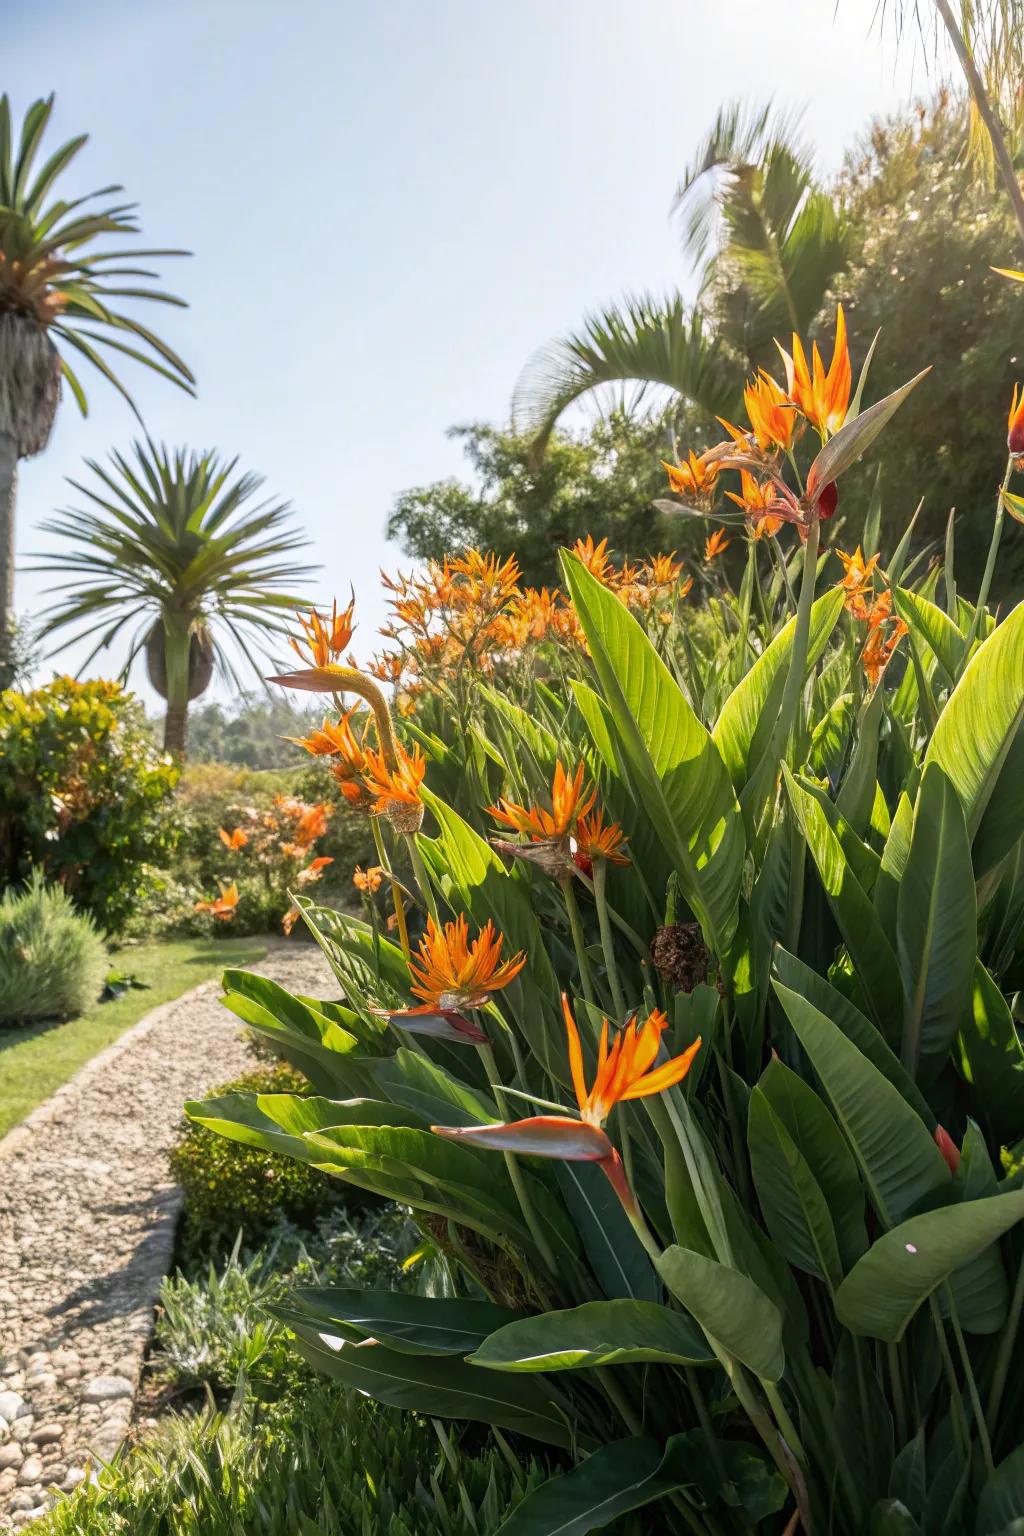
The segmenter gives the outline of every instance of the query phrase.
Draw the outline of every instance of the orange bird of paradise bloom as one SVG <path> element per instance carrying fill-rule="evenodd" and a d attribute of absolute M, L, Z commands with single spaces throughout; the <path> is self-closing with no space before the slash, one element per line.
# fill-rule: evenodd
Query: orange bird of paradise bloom
<path fill-rule="evenodd" d="M 249 838 L 247 833 L 240 827 L 228 832 L 223 828 L 218 829 L 220 839 L 225 846 L 232 851 L 236 851 L 247 845 Z"/>
<path fill-rule="evenodd" d="M 557 1115 L 536 1116 L 516 1122 L 470 1127 L 431 1127 L 436 1134 L 489 1149 L 575 1161 L 594 1161 L 603 1169 L 628 1211 L 636 1211 L 636 1201 L 626 1180 L 619 1155 L 602 1126 L 616 1104 L 658 1094 L 684 1080 L 702 1044 L 700 1037 L 679 1055 L 655 1067 L 662 1034 L 669 1022 L 661 1010 L 654 1010 L 641 1026 L 633 1018 L 609 1045 L 609 1022 L 604 1019 L 599 1043 L 597 1068 L 592 1087 L 587 1087 L 580 1035 L 567 999 L 563 993 L 563 1014 L 567 1033 L 569 1065 L 580 1118 Z"/>
<path fill-rule="evenodd" d="M 589 815 L 578 818 L 571 844 L 575 864 L 590 878 L 593 873 L 594 859 L 602 859 L 618 865 L 627 865 L 631 860 L 623 850 L 627 842 L 620 825 L 613 823 L 605 827 L 602 810 L 598 808 Z"/>
<path fill-rule="evenodd" d="M 559 759 L 555 767 L 551 790 L 551 812 L 539 806 L 525 807 L 502 796 L 498 804 L 487 808 L 488 814 L 502 825 L 526 836 L 541 840 L 559 840 L 567 837 L 577 819 L 588 815 L 596 803 L 596 789 L 584 790 L 585 764 L 581 761 L 571 779 Z"/>
<path fill-rule="evenodd" d="M 710 562 L 726 550 L 731 542 L 727 536 L 724 528 L 718 528 L 705 540 L 705 561 Z"/>
<path fill-rule="evenodd" d="M 1024 390 L 1020 390 L 1020 397 L 1018 403 L 1018 388 L 1015 384 L 1008 420 L 1008 431 L 1007 446 L 1010 453 L 1016 461 L 1024 455 Z"/>
<path fill-rule="evenodd" d="M 418 831 L 422 822 L 423 812 L 421 789 L 426 769 L 426 759 L 417 743 L 409 755 L 401 745 L 396 746 L 396 761 L 393 768 L 388 765 L 383 751 L 365 747 L 365 765 L 362 781 L 367 791 L 376 798 L 370 809 L 372 815 L 385 815 L 397 831 L 404 834 Z"/>
<path fill-rule="evenodd" d="M 791 356 L 777 342 L 786 370 L 788 395 L 796 407 L 824 438 L 835 433 L 843 425 L 849 404 L 852 376 L 843 308 L 841 304 L 837 308 L 836 333 L 831 363 L 827 373 L 816 342 L 813 346 L 810 368 L 800 337 L 793 332 Z"/>
<path fill-rule="evenodd" d="M 411 1009 L 386 1011 L 387 1019 L 412 1032 L 465 1043 L 487 1044 L 487 1036 L 477 1025 L 463 1016 L 463 1010 L 485 1008 L 494 992 L 511 984 L 526 963 L 525 951 L 502 962 L 503 937 L 489 920 L 470 943 L 467 917 L 461 916 L 439 927 L 429 916 L 426 931 L 419 943 L 417 956 L 409 961 L 412 994 L 423 1001 Z"/>
<path fill-rule="evenodd" d="M 230 885 L 222 886 L 220 896 L 211 901 L 200 901 L 195 904 L 195 911 L 200 912 L 209 912 L 217 919 L 221 921 L 229 921 L 234 917 L 239 901 L 239 891 L 236 883 L 232 881 Z"/>
<path fill-rule="evenodd" d="M 368 866 L 365 871 L 358 864 L 354 870 L 352 878 L 353 885 L 364 894 L 371 895 L 376 893 L 380 888 L 385 873 L 383 867 L 378 865 Z"/>
<path fill-rule="evenodd" d="M 291 637 L 289 643 L 302 662 L 310 658 L 316 667 L 327 667 L 347 649 L 354 631 L 354 599 L 339 613 L 336 599 L 332 606 L 332 615 L 329 622 L 322 618 L 316 610 L 311 610 L 308 619 L 297 615 L 303 631 L 302 638 Z"/>
<path fill-rule="evenodd" d="M 708 498 L 715 487 L 719 472 L 719 465 L 715 462 L 710 462 L 703 456 L 698 456 L 691 448 L 686 460 L 675 466 L 663 460 L 661 465 L 667 472 L 670 490 L 678 495 L 686 497 Z"/>

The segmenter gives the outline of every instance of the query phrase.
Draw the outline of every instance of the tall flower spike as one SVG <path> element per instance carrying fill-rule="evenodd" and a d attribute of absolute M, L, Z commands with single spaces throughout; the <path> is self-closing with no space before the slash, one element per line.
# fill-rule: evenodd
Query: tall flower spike
<path fill-rule="evenodd" d="M 440 927 L 428 916 L 426 933 L 420 941 L 416 957 L 409 960 L 412 994 L 424 1001 L 417 1007 L 386 1012 L 386 1018 L 407 1030 L 465 1043 L 485 1044 L 488 1038 L 476 1025 L 463 1016 L 463 1011 L 484 1008 L 494 992 L 511 984 L 526 963 L 525 951 L 502 962 L 503 936 L 496 931 L 490 919 L 470 944 L 467 918 L 462 916 Z"/>
<path fill-rule="evenodd" d="M 426 768 L 426 759 L 417 743 L 410 754 L 397 745 L 395 767 L 389 767 L 384 752 L 366 748 L 363 782 L 368 791 L 377 797 L 371 811 L 376 815 L 385 815 L 398 833 L 409 835 L 419 831 L 423 818 L 421 788 Z"/>
<path fill-rule="evenodd" d="M 596 802 L 596 790 L 584 791 L 585 765 L 581 760 L 571 780 L 559 759 L 555 767 L 551 790 L 551 812 L 539 806 L 526 807 L 503 797 L 497 805 L 488 807 L 488 814 L 501 824 L 524 835 L 538 839 L 553 840 L 565 838 L 577 818 L 588 814 Z"/>
<path fill-rule="evenodd" d="M 852 378 L 844 313 L 841 303 L 837 309 L 836 335 L 831 363 L 827 374 L 816 342 L 812 349 L 812 363 L 810 368 L 799 336 L 794 332 L 792 340 L 793 351 L 791 356 L 777 343 L 786 369 L 788 394 L 792 402 L 823 437 L 834 435 L 843 424 L 848 409 Z"/>
<path fill-rule="evenodd" d="M 1024 456 L 1024 390 L 1020 391 L 1020 396 L 1018 404 L 1018 387 L 1015 383 L 1008 421 L 1008 431 L 1007 444 L 1009 452 L 1017 462 Z"/>
<path fill-rule="evenodd" d="M 654 1066 L 667 1018 L 656 1009 L 640 1027 L 634 1018 L 609 1046 L 609 1021 L 603 1021 L 595 1080 L 588 1090 L 579 1034 L 567 998 L 563 995 L 563 1012 L 567 1033 L 570 1071 L 581 1118 L 557 1115 L 538 1116 L 511 1123 L 468 1127 L 431 1127 L 436 1134 L 490 1149 L 575 1161 L 592 1161 L 601 1166 L 627 1211 L 636 1213 L 637 1205 L 624 1173 L 618 1153 L 602 1127 L 616 1103 L 655 1095 L 683 1081 L 702 1044 L 700 1037 L 682 1054 L 658 1066 Z"/>

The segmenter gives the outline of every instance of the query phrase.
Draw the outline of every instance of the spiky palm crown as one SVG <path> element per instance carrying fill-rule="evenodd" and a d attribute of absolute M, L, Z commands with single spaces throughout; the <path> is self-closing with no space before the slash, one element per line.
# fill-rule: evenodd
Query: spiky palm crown
<path fill-rule="evenodd" d="M 140 233 L 135 204 L 114 202 L 88 211 L 86 206 L 123 191 L 114 184 L 69 201 L 50 199 L 54 186 L 87 142 L 86 134 L 70 139 L 36 168 L 42 142 L 53 111 L 54 97 L 36 101 L 29 109 L 16 139 L 7 95 L 0 97 L 0 362 L 0 430 L 15 436 L 21 458 L 41 450 L 49 437 L 63 375 L 83 415 L 88 412 L 86 393 L 69 359 L 69 352 L 94 367 L 132 404 L 132 397 L 103 350 L 137 361 L 192 393 L 195 379 L 183 360 L 142 322 L 120 311 L 119 300 L 146 301 L 183 307 L 184 301 L 153 286 L 157 273 L 134 264 L 137 260 L 188 254 L 177 250 L 124 250 L 122 240 Z M 114 246 L 98 245 L 106 235 L 114 238 Z"/>
<path fill-rule="evenodd" d="M 317 568 L 290 558 L 310 542 L 295 528 L 289 503 L 257 497 L 264 481 L 253 473 L 235 473 L 238 459 L 224 460 L 214 452 L 172 451 L 147 439 L 133 444 L 133 457 L 112 452 L 107 466 L 87 460 L 93 482 L 69 482 L 90 505 L 63 510 L 40 526 L 59 540 L 59 549 L 32 557 L 40 562 L 29 569 L 72 577 L 49 590 L 64 595 L 38 634 L 41 641 L 62 630 L 75 630 L 57 649 L 98 636 L 83 668 L 102 650 L 130 632 L 126 676 L 156 619 L 187 626 L 193 635 L 209 634 L 216 644 L 218 665 L 239 690 L 244 684 L 223 642 L 230 637 L 246 662 L 259 675 L 274 635 L 287 633 L 283 617 L 305 600 L 291 588 Z"/>

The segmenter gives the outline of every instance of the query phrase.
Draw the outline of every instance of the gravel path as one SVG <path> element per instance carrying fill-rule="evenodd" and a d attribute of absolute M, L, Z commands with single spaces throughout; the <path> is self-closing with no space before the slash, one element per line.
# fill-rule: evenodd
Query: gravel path
<path fill-rule="evenodd" d="M 241 1037 L 238 1020 L 218 1003 L 219 981 L 209 981 L 147 1015 L 0 1142 L 0 1532 L 20 1529 L 41 1512 L 54 1488 L 69 1491 L 86 1476 L 89 1461 L 110 1459 L 126 1431 L 161 1280 L 171 1261 L 180 1196 L 168 1176 L 166 1155 L 185 1102 L 256 1066 Z M 331 995 L 329 972 L 315 945 L 274 945 L 255 969 L 300 992 Z"/>

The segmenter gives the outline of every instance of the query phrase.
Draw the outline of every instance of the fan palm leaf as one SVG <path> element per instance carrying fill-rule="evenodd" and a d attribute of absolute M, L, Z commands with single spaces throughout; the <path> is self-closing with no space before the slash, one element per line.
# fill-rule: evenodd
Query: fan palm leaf
<path fill-rule="evenodd" d="M 274 637 L 287 631 L 283 616 L 302 601 L 293 589 L 315 568 L 292 558 L 309 543 L 294 525 L 289 504 L 261 496 L 262 478 L 211 452 L 173 451 L 147 440 L 135 443 L 131 455 L 112 452 L 106 464 L 88 460 L 91 479 L 69 481 L 85 504 L 61 511 L 41 526 L 59 541 L 59 549 L 38 555 L 34 570 L 71 578 L 50 588 L 59 600 L 40 631 L 40 640 L 69 631 L 57 650 L 87 640 L 95 641 L 83 667 L 104 649 L 127 638 L 125 676 L 141 650 L 146 649 L 151 682 L 166 697 L 165 747 L 184 753 L 188 702 L 207 686 L 214 663 L 239 688 L 242 682 L 226 642 L 231 641 L 247 666 L 259 672 L 259 655 L 268 656 Z"/>
<path fill-rule="evenodd" d="M 739 397 L 734 378 L 700 315 L 688 309 L 680 295 L 661 302 L 650 296 L 640 296 L 586 318 L 582 329 L 550 344 L 535 355 L 520 378 L 513 400 L 513 418 L 517 429 L 532 436 L 534 451 L 541 454 L 559 418 L 571 404 L 600 386 L 630 382 L 640 385 L 640 396 L 651 386 L 663 386 L 690 401 L 711 416 L 732 412 Z"/>
<path fill-rule="evenodd" d="M 136 409 L 119 369 L 123 358 L 144 366 L 192 394 L 195 380 L 187 365 L 166 342 L 130 312 L 139 301 L 182 307 L 185 301 L 157 287 L 157 273 L 138 261 L 188 254 L 178 250 L 134 250 L 123 245 L 139 233 L 136 204 L 116 200 L 122 189 L 114 184 L 69 201 L 51 195 L 88 140 L 85 134 L 70 139 L 40 163 L 43 141 L 53 113 L 54 97 L 38 100 L 28 109 L 19 133 L 15 134 L 9 99 L 0 95 L 0 687 L 7 682 L 12 666 L 16 477 L 18 461 L 43 451 L 49 441 L 64 381 L 84 416 L 88 411 L 88 398 L 78 371 L 83 361 L 110 383 Z"/>

